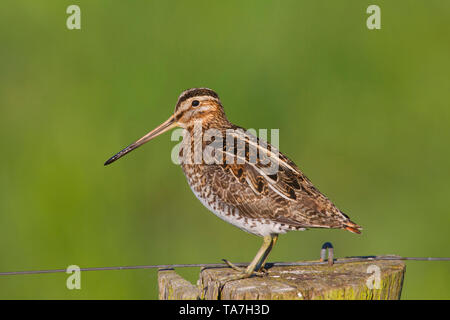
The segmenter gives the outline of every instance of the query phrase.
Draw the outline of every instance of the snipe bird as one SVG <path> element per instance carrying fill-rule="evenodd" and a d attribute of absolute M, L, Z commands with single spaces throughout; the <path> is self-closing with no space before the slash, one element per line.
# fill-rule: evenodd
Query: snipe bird
<path fill-rule="evenodd" d="M 150 140 L 175 127 L 185 128 L 184 146 L 181 150 L 179 156 L 190 146 L 194 149 L 200 147 L 202 152 L 207 147 L 211 147 L 212 143 L 206 139 L 194 138 L 196 125 L 203 132 L 213 128 L 224 136 L 230 132 L 234 140 L 233 147 L 243 141 L 245 146 L 243 154 L 236 147 L 228 148 L 226 143 L 221 147 L 213 147 L 214 154 L 218 155 L 222 154 L 221 161 L 207 163 L 204 158 L 199 161 L 185 161 L 180 163 L 188 182 L 193 192 L 203 205 L 220 218 L 247 232 L 263 237 L 263 244 L 252 261 L 245 270 L 225 260 L 231 268 L 241 271 L 226 280 L 246 278 L 254 274 L 262 276 L 267 257 L 280 234 L 293 230 L 304 230 L 310 228 L 326 228 L 345 229 L 354 233 L 360 233 L 361 227 L 353 222 L 316 188 L 291 160 L 280 152 L 273 152 L 277 149 L 268 143 L 260 143 L 259 138 L 251 139 L 248 134 L 242 134 L 245 130 L 233 124 L 227 118 L 217 92 L 207 88 L 194 88 L 185 91 L 179 96 L 173 115 L 159 126 L 106 161 L 105 165 L 110 164 Z M 267 162 L 259 161 L 250 161 L 249 154 L 250 145 L 269 158 L 270 162 L 277 164 L 275 172 L 269 172 Z M 193 157 L 195 151 L 185 158 Z M 228 161 L 234 157 L 236 161 Z"/>

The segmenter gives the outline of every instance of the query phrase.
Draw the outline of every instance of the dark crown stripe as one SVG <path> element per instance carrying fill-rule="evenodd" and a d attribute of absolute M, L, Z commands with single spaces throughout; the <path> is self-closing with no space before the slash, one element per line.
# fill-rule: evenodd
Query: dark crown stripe
<path fill-rule="evenodd" d="M 214 98 L 219 99 L 219 97 L 217 93 L 212 90 L 208 88 L 194 88 L 185 91 L 181 94 L 178 100 L 177 105 L 190 98 L 197 96 L 209 96 Z"/>

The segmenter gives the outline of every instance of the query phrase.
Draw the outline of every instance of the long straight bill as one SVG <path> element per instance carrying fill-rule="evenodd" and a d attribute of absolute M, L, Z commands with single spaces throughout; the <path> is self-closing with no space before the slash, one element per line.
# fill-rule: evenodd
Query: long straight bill
<path fill-rule="evenodd" d="M 163 123 L 153 130 L 148 133 L 144 136 L 135 142 L 131 144 L 113 156 L 104 163 L 105 166 L 108 165 L 122 157 L 128 153 L 161 134 L 171 129 L 177 125 L 174 120 L 174 116 L 171 116 L 168 120 Z"/>

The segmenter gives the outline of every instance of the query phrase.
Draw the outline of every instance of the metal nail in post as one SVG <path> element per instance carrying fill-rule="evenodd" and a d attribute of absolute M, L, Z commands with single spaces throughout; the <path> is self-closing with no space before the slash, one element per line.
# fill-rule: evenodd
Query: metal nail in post
<path fill-rule="evenodd" d="M 329 242 L 327 242 L 322 245 L 320 256 L 320 260 L 321 262 L 325 261 L 326 252 L 328 251 L 328 265 L 331 266 L 333 265 L 334 257 L 334 249 L 333 245 Z"/>

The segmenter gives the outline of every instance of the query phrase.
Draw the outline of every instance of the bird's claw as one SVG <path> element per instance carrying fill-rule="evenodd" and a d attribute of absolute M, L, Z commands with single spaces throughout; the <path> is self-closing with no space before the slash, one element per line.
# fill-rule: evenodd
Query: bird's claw
<path fill-rule="evenodd" d="M 268 275 L 269 271 L 263 267 L 257 272 L 263 275 Z"/>
<path fill-rule="evenodd" d="M 220 284 L 220 288 L 222 289 L 227 282 L 249 278 L 253 276 L 258 276 L 260 277 L 265 276 L 269 273 L 266 269 L 262 268 L 258 271 L 249 271 L 245 268 L 239 267 L 229 261 L 225 259 L 222 259 L 229 267 L 238 272 L 237 274 L 233 274 L 219 278 L 218 280 Z"/>
<path fill-rule="evenodd" d="M 244 273 L 242 272 L 245 272 L 245 268 L 239 267 L 234 264 L 231 262 L 225 259 L 222 259 L 228 266 L 234 270 Z"/>
<path fill-rule="evenodd" d="M 260 270 L 259 271 L 247 272 L 246 268 L 236 266 L 236 265 L 229 261 L 225 259 L 222 259 L 229 267 L 241 273 L 241 274 L 245 275 L 249 274 L 243 278 L 249 277 L 253 275 L 259 276 L 263 276 L 267 274 L 269 272 L 264 268 L 260 268 Z M 234 275 L 232 276 L 236 276 L 238 275 Z M 240 278 L 238 279 L 243 279 L 241 278 Z"/>

